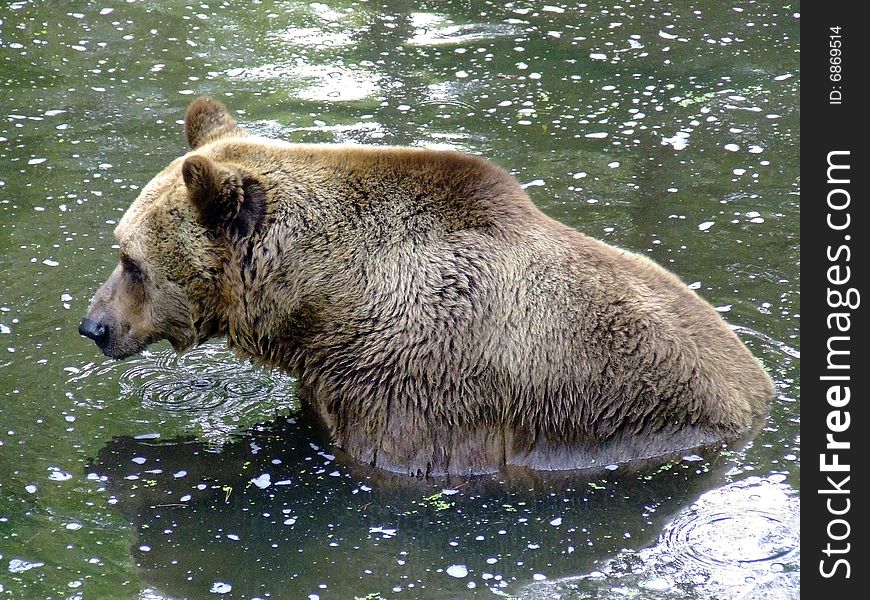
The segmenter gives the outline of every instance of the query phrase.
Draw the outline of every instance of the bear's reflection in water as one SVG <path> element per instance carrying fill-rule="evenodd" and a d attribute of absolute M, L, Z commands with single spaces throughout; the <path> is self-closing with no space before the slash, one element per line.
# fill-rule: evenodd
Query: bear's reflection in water
<path fill-rule="evenodd" d="M 731 462 L 726 452 L 682 457 L 661 466 L 611 467 L 592 472 L 537 473 L 522 469 L 469 478 L 413 479 L 365 466 L 334 452 L 308 418 L 300 415 L 260 425 L 218 448 L 193 439 L 164 440 L 121 437 L 109 441 L 89 468 L 90 477 L 100 477 L 115 507 L 130 517 L 139 537 L 131 550 L 147 581 L 159 593 L 175 598 L 229 597 L 250 598 L 374 598 L 400 591 L 413 598 L 492 597 L 536 580 L 586 572 L 624 548 L 640 548 L 656 539 L 670 516 L 721 481 Z"/>

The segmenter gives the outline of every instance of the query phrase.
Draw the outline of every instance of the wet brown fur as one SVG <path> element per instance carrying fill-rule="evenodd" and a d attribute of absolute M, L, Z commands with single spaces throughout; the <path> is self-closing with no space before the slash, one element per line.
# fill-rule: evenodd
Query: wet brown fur
<path fill-rule="evenodd" d="M 106 354 L 122 358 L 158 339 L 167 337 L 179 351 L 218 335 L 245 357 L 294 372 L 300 379 L 300 395 L 331 433 L 333 442 L 363 462 L 410 474 L 485 472 L 516 464 L 541 469 L 581 468 L 665 454 L 736 437 L 763 416 L 773 392 L 771 380 L 715 310 L 671 274 L 644 257 L 606 245 L 541 214 L 512 176 L 484 159 L 457 153 L 406 148 L 288 144 L 250 136 L 239 129 L 220 102 L 200 98 L 189 107 L 185 127 L 193 151 L 170 165 L 146 187 L 115 230 L 123 254 L 143 269 L 142 294 L 130 294 L 129 275 L 120 266 L 98 293 L 89 317 L 115 323 Z"/>

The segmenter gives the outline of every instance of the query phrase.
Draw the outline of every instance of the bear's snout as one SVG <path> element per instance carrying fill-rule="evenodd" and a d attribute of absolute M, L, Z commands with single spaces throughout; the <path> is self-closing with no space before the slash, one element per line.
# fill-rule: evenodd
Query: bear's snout
<path fill-rule="evenodd" d="M 95 342 L 100 349 L 104 351 L 109 335 L 109 329 L 107 325 L 103 323 L 87 317 L 81 321 L 79 328 L 80 335 L 88 338 Z"/>

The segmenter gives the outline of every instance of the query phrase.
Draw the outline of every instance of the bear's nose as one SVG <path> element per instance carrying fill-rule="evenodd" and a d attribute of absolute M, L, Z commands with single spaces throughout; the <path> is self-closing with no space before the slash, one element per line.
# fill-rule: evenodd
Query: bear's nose
<path fill-rule="evenodd" d="M 80 322 L 79 331 L 80 335 L 89 338 L 99 345 L 106 340 L 108 330 L 105 325 L 89 318 L 85 318 Z"/>

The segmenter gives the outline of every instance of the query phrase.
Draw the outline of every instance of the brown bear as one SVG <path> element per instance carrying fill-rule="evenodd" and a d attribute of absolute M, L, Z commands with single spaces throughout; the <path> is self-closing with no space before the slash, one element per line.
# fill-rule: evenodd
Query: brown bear
<path fill-rule="evenodd" d="M 300 397 L 327 428 L 335 444 L 360 461 L 393 471 L 423 475 L 491 472 L 512 464 L 544 470 L 584 468 L 660 456 L 736 438 L 763 417 L 774 390 L 769 376 L 719 315 L 680 280 L 645 257 L 604 244 L 555 221 L 536 208 L 513 176 L 484 159 L 455 152 L 412 148 L 293 144 L 256 137 L 239 128 L 222 103 L 201 97 L 187 109 L 185 129 L 191 151 L 171 163 L 145 187 L 115 229 L 121 262 L 98 292 L 79 329 L 107 355 L 121 360 L 164 338 L 179 352 L 221 335 L 239 355 L 298 375 Z"/>

